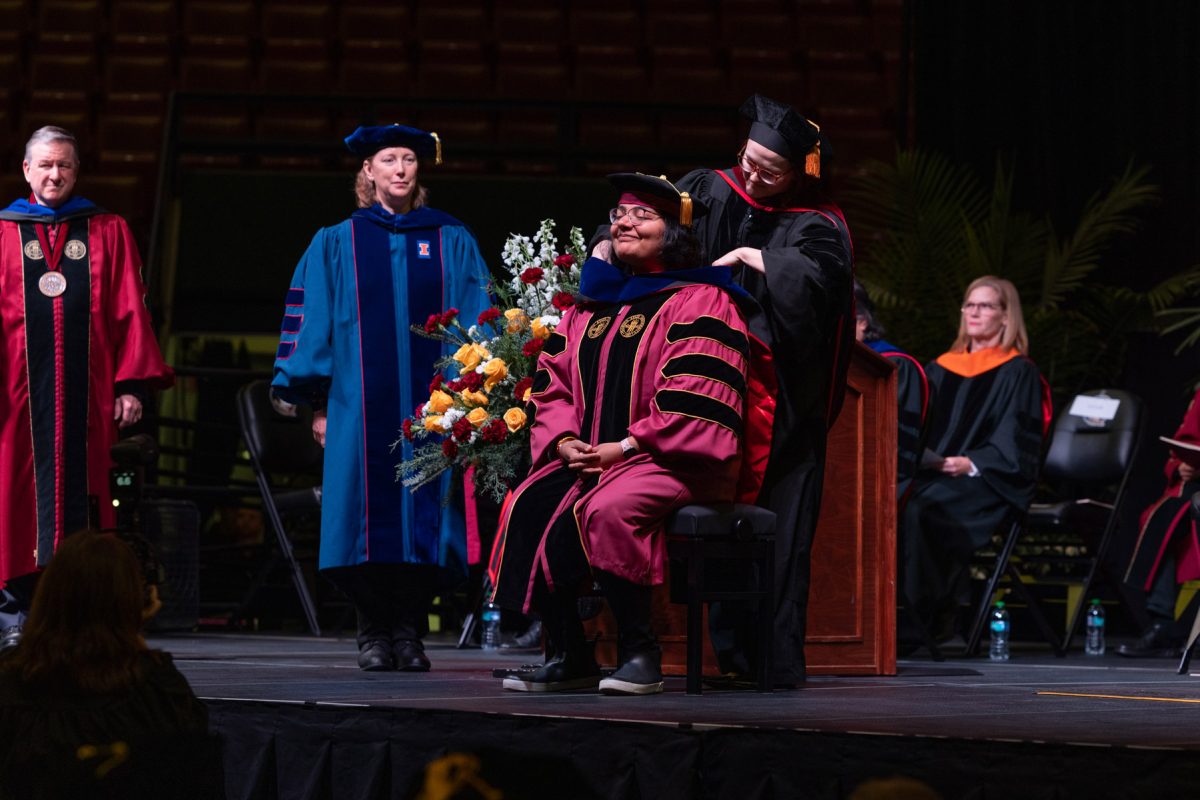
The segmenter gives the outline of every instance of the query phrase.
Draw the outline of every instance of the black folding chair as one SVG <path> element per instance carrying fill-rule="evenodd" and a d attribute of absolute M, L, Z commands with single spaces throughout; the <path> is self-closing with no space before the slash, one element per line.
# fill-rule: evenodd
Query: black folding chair
<path fill-rule="evenodd" d="M 278 548 L 263 566 L 247 591 L 243 605 L 247 605 L 269 576 L 281 558 L 287 563 L 310 630 L 315 637 L 320 635 L 315 605 L 295 554 L 293 544 L 281 520 L 281 512 L 320 508 L 321 487 L 317 486 L 296 490 L 277 492 L 272 484 L 272 475 L 295 474 L 319 475 L 323 457 L 323 449 L 314 439 L 311 432 L 312 414 L 306 407 L 297 407 L 296 417 L 286 417 L 276 411 L 271 403 L 269 383 L 264 380 L 256 380 L 242 387 L 237 396 L 238 411 L 242 434 L 252 461 L 264 508 L 275 532 Z"/>
<path fill-rule="evenodd" d="M 1141 400 L 1131 393 L 1114 389 L 1101 389 L 1084 392 L 1076 400 L 1094 398 L 1118 403 L 1110 419 L 1078 412 L 1074 401 L 1058 415 L 1041 472 L 1042 481 L 1054 490 L 1051 502 L 1036 502 L 1010 528 L 996 558 L 967 643 L 967 654 L 973 653 L 979 643 L 990 605 L 1000 579 L 1007 574 L 1014 590 L 1028 603 L 1039 628 L 1059 656 L 1069 648 L 1092 587 L 1102 572 L 1126 601 L 1126 607 L 1137 607 L 1120 576 L 1108 573 L 1105 562 L 1118 522 L 1128 480 L 1145 428 Z M 1022 571 L 1013 563 L 1014 552 L 1024 566 L 1036 560 L 1084 562 L 1087 571 L 1061 641 L 1052 633 L 1033 593 L 1026 587 Z M 1027 556 L 1019 553 L 1019 541 L 1035 532 L 1073 533 L 1082 540 L 1085 557 Z"/>

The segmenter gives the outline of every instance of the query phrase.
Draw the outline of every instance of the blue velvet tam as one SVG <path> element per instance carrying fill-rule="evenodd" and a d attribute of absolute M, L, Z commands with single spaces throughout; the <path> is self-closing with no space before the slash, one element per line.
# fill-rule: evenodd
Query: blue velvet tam
<path fill-rule="evenodd" d="M 366 159 L 387 147 L 405 147 L 410 149 L 420 158 L 433 158 L 437 164 L 441 164 L 441 143 L 437 134 L 398 124 L 383 126 L 361 126 L 344 140 L 347 147 L 353 154 Z"/>

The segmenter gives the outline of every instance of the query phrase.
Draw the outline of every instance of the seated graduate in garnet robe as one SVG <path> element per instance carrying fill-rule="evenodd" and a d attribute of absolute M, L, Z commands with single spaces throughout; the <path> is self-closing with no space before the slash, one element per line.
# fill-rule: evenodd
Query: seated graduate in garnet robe
<path fill-rule="evenodd" d="M 1050 418 L 1049 391 L 1036 365 L 1028 358 L 1028 339 L 1017 291 L 1010 281 L 986 275 L 970 283 L 965 296 L 958 335 L 950 350 L 925 367 L 931 393 L 925 452 L 901 518 L 900 558 L 902 602 L 937 634 L 949 634 L 957 604 L 966 603 L 968 565 L 973 552 L 987 544 L 1000 525 L 1027 507 L 1035 489 L 1043 438 Z"/>
<path fill-rule="evenodd" d="M 729 267 L 695 267 L 706 262 L 690 224 L 707 210 L 664 179 L 638 174 L 608 176 L 622 194 L 610 214 L 613 264 L 592 257 L 584 266 L 578 304 L 567 311 L 541 353 L 532 390 L 531 473 L 515 490 L 503 514 L 489 569 L 499 605 L 540 613 L 548 638 L 547 663 L 529 676 L 506 678 L 504 688 L 521 691 L 554 691 L 598 687 L 605 693 L 642 695 L 662 691 L 661 655 L 650 621 L 652 587 L 663 582 L 665 570 L 664 524 L 671 512 L 687 504 L 754 499 L 761 483 L 773 418 L 773 376 L 756 303 L 731 280 Z M 615 674 L 603 681 L 577 611 L 578 590 L 594 581 L 601 587 L 618 624 L 619 665 Z"/>

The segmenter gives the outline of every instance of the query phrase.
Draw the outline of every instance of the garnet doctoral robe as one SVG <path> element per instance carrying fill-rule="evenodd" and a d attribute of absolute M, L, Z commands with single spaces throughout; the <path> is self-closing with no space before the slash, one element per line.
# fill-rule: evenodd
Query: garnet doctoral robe
<path fill-rule="evenodd" d="M 993 533 L 1005 521 L 1028 506 L 1035 489 L 1048 413 L 1044 384 L 1035 364 L 1015 351 L 991 348 L 973 353 L 948 353 L 926 366 L 931 393 L 926 447 L 943 457 L 967 456 L 979 471 L 978 476 L 950 476 L 929 468 L 918 471 L 902 517 L 900 551 L 903 593 L 925 620 L 931 620 L 958 592 L 972 553 L 989 542 Z"/>
<path fill-rule="evenodd" d="M 1197 526 L 1189 511 L 1192 496 L 1200 489 L 1200 478 L 1184 481 L 1179 472 L 1181 460 L 1171 454 L 1163 467 L 1167 485 L 1160 499 L 1144 511 L 1141 517 L 1138 539 L 1124 581 L 1146 591 L 1150 591 L 1167 551 L 1172 550 L 1175 557 L 1175 581 L 1180 584 L 1190 580 L 1200 579 L 1200 539 L 1197 535 Z M 1172 438 L 1200 447 L 1200 392 L 1193 398 L 1178 429 Z"/>
<path fill-rule="evenodd" d="M 162 360 L 146 306 L 139 255 L 130 228 L 120 216 L 105 212 L 83 198 L 73 198 L 55 210 L 21 199 L 0 212 L 0 332 L 5 350 L 0 395 L 0 581 L 31 573 L 47 564 L 62 537 L 89 525 L 89 495 L 97 498 L 101 526 L 116 524 L 110 494 L 111 446 L 117 439 L 117 425 L 113 418 L 115 396 L 170 385 L 174 375 Z M 58 271 L 66 288 L 53 298 L 39 289 L 41 276 Z M 49 267 L 58 255 L 57 270 Z"/>
<path fill-rule="evenodd" d="M 814 207 L 779 207 L 756 202 L 746 193 L 740 168 L 722 171 L 698 170 L 678 181 L 678 189 L 691 192 L 708 206 L 711 213 L 697 220 L 695 228 L 712 260 L 742 245 L 762 250 L 765 275 L 744 267 L 734 277 L 762 305 L 769 326 L 779 387 L 777 411 L 769 466 L 759 503 L 777 514 L 775 587 L 776 602 L 774 671 L 777 684 L 801 683 L 805 678 L 804 646 L 811 549 L 820 509 L 827 432 L 841 407 L 854 332 L 853 292 L 853 252 L 848 228 L 839 209 L 831 204 Z M 735 622 L 716 609 L 713 636 L 717 649 L 750 647 L 755 625 L 747 619 Z"/>
<path fill-rule="evenodd" d="M 486 289 L 490 278 L 473 236 L 463 224 L 447 214 L 425 207 L 397 216 L 377 205 L 355 212 L 350 219 L 318 232 L 297 267 L 288 292 L 273 382 L 274 392 L 287 401 L 308 403 L 327 410 L 319 566 L 323 570 L 371 562 L 424 564 L 466 569 L 465 522 L 458 504 L 443 502 L 451 488 L 452 472 L 412 493 L 396 481 L 396 464 L 412 454 L 409 442 L 393 452 L 404 419 L 424 400 L 436 360 L 450 354 L 450 346 L 414 334 L 409 327 L 453 306 L 465 320 L 473 320 L 491 303 Z"/>
<path fill-rule="evenodd" d="M 728 269 L 698 270 L 632 279 L 635 290 L 622 292 L 618 268 L 593 258 L 585 264 L 581 294 L 595 299 L 569 309 L 541 352 L 531 394 L 534 414 L 531 432 L 532 469 L 505 506 L 489 569 L 499 605 L 529 610 L 539 576 L 552 591 L 558 586 L 572 587 L 595 568 L 644 586 L 664 581 L 665 544 L 661 532 L 670 512 L 691 502 L 714 503 L 734 500 L 740 490 L 754 497 L 762 475 L 743 474 L 743 433 L 759 438 L 770 434 L 772 404 L 759 377 L 772 374 L 762 344 L 749 333 L 747 322 L 734 297 L 736 287 L 682 281 L 684 274 L 723 273 L 728 285 Z M 628 435 L 638 440 L 638 452 L 595 477 L 580 477 L 557 456 L 557 444 L 567 436 L 593 444 L 619 441 Z M 747 392 L 762 398 L 747 405 Z"/>

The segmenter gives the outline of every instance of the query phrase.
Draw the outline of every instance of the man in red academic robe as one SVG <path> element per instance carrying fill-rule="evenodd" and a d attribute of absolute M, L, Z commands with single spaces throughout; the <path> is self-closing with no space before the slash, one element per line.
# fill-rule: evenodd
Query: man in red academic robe
<path fill-rule="evenodd" d="M 169 386 L 174 376 L 164 363 L 152 331 L 140 275 L 141 264 L 130 229 L 123 219 L 73 195 L 80 162 L 74 136 L 50 125 L 35 132 L 26 146 L 23 170 L 32 194 L 0 212 L 0 333 L 5 351 L 0 379 L 0 649 L 16 643 L 37 572 L 48 563 L 62 536 L 88 526 L 90 504 L 98 502 L 101 526 L 115 523 L 109 490 L 110 450 L 119 429 L 139 421 L 147 389 Z"/>

